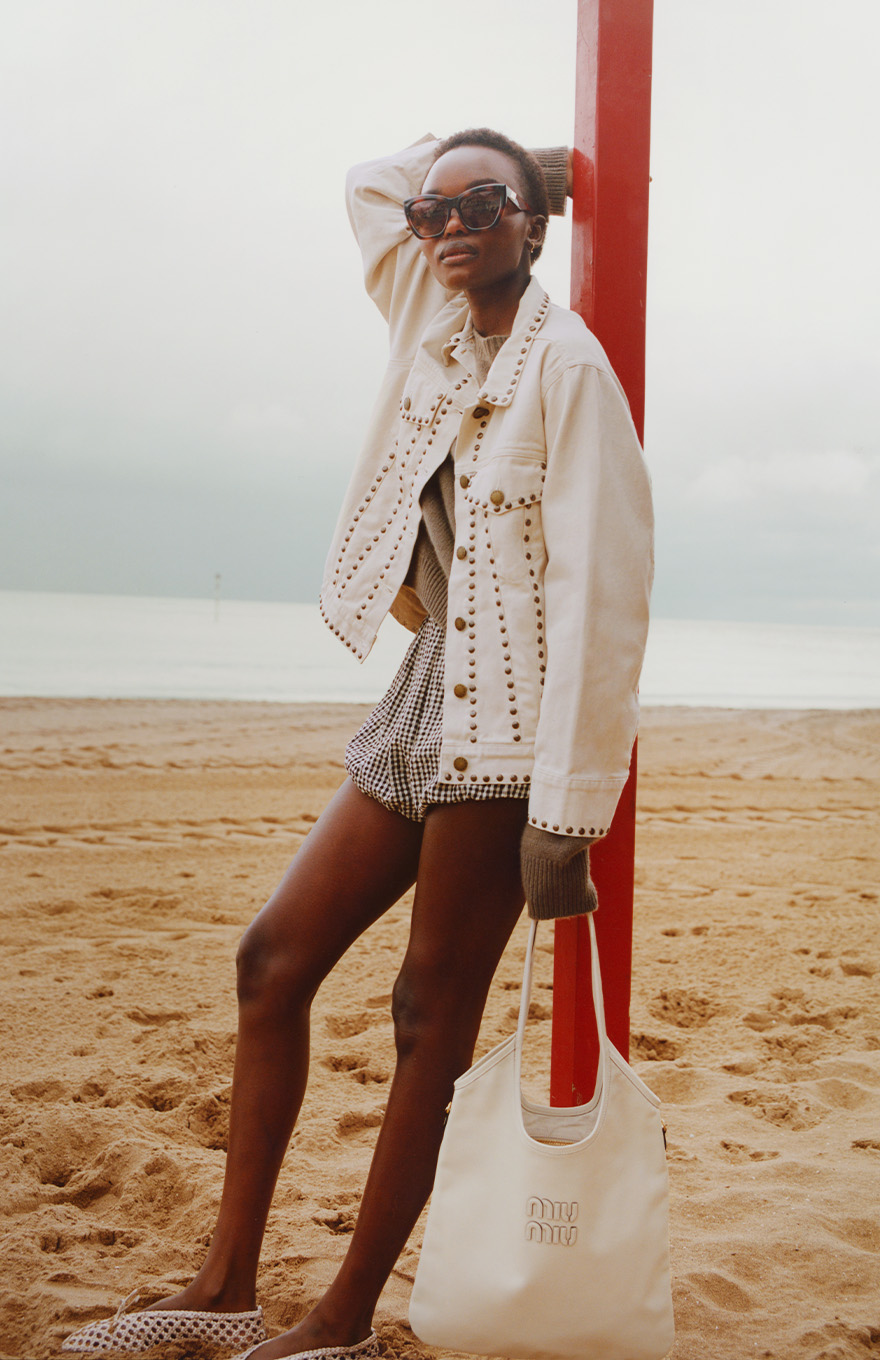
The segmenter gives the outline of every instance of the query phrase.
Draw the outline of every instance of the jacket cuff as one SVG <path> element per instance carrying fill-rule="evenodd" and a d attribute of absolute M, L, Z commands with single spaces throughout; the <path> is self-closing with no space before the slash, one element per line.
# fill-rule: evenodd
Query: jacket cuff
<path fill-rule="evenodd" d="M 565 147 L 531 149 L 532 153 L 538 161 L 543 171 L 548 191 L 550 211 L 551 215 L 562 216 L 566 215 L 567 195 L 566 189 L 567 183 L 569 149 Z"/>
<path fill-rule="evenodd" d="M 626 774 L 596 778 L 561 774 L 544 766 L 536 758 L 531 777 L 528 823 L 533 827 L 566 837 L 575 836 L 600 839 L 607 834 L 626 779 Z"/>
<path fill-rule="evenodd" d="M 522 834 L 521 847 L 523 851 L 549 862 L 565 865 L 577 854 L 587 848 L 597 840 L 597 836 L 585 836 L 554 834 L 527 823 Z"/>

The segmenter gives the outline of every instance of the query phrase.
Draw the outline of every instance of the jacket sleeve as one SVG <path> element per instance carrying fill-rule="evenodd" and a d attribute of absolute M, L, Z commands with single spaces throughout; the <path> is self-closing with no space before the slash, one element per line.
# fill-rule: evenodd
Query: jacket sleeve
<path fill-rule="evenodd" d="M 403 211 L 403 200 L 417 195 L 434 159 L 438 140 L 428 135 L 414 145 L 390 156 L 360 164 L 349 171 L 346 182 L 346 197 L 349 216 L 362 256 L 366 289 L 390 327 L 392 354 L 403 359 L 414 353 L 425 327 L 448 300 L 446 290 L 432 277 L 416 240 L 409 231 Z"/>
<path fill-rule="evenodd" d="M 649 598 L 653 572 L 653 520 L 648 472 L 622 390 L 612 374 L 588 363 L 573 363 L 550 381 L 543 398 L 547 461 L 541 520 L 547 557 L 545 572 L 546 670 L 537 730 L 529 812 L 530 824 L 558 834 L 600 837 L 606 833 L 627 775 L 638 722 L 637 688 L 647 635 Z"/>

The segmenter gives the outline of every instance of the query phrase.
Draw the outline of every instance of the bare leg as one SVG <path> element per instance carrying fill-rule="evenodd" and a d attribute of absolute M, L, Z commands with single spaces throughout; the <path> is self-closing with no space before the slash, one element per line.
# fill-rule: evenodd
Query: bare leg
<path fill-rule="evenodd" d="M 254 1360 L 266 1360 L 328 1345 L 350 1345 L 368 1336 L 376 1301 L 430 1193 L 442 1134 L 444 1113 L 455 1079 L 470 1063 L 487 994 L 497 963 L 523 905 L 518 848 L 526 813 L 526 801 L 502 800 L 437 807 L 427 814 L 410 939 L 393 998 L 398 1062 L 353 1238 L 340 1271 L 326 1295 L 296 1328 L 259 1347 Z"/>
<path fill-rule="evenodd" d="M 320 983 L 354 940 L 401 896 L 415 879 L 423 828 L 367 797 L 346 781 L 310 833 L 272 897 L 245 933 L 238 955 L 239 1023 L 225 1180 L 217 1224 L 203 1268 L 185 1290 L 154 1307 L 223 1311 L 253 1310 L 259 1253 L 276 1179 L 303 1099 L 309 1064 L 309 1010 Z"/>

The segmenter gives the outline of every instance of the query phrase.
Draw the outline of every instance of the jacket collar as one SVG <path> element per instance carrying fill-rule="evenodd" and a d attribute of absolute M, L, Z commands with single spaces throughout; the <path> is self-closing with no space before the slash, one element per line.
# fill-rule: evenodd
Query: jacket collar
<path fill-rule="evenodd" d="M 533 275 L 520 301 L 510 336 L 495 358 L 485 382 L 478 395 L 479 400 L 501 407 L 509 405 L 512 400 L 533 341 L 545 321 L 550 304 L 550 297 Z"/>
<path fill-rule="evenodd" d="M 533 275 L 520 301 L 511 334 L 497 355 L 478 395 L 479 401 L 502 407 L 509 405 L 513 397 L 533 340 L 544 323 L 550 304 L 549 295 Z M 455 352 L 465 333 L 469 320 L 469 308 L 461 295 L 455 295 L 437 315 L 424 334 L 422 343 L 425 349 L 444 365 L 448 365 L 456 356 Z"/>

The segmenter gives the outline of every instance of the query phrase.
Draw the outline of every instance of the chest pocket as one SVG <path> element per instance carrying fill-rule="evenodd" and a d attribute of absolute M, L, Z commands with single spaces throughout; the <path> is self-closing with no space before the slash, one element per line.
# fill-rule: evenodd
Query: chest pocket
<path fill-rule="evenodd" d="M 446 393 L 435 383 L 431 382 L 429 376 L 414 369 L 410 374 L 400 401 L 399 414 L 405 429 L 412 434 L 432 425 L 438 413 L 445 404 Z"/>
<path fill-rule="evenodd" d="M 474 473 L 463 493 L 476 523 L 477 533 L 489 547 L 499 577 L 502 581 L 519 582 L 528 580 L 531 573 L 543 566 L 543 538 L 541 530 L 540 504 L 545 474 L 545 465 L 532 459 L 506 457 L 491 460 Z"/>

